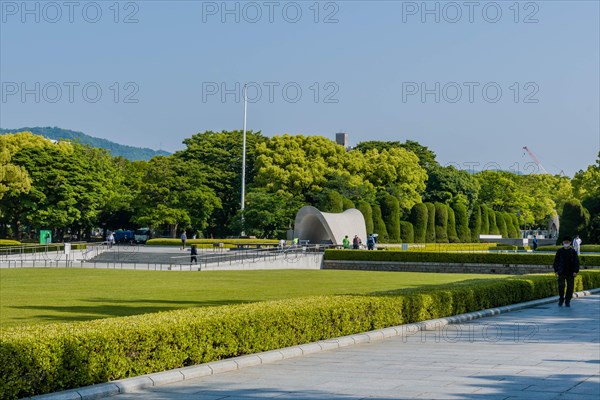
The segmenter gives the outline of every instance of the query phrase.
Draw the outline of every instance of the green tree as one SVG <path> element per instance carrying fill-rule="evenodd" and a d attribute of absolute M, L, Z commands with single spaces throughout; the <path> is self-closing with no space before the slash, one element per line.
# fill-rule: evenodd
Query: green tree
<path fill-rule="evenodd" d="M 495 235 L 499 235 L 500 231 L 498 227 L 497 222 L 495 211 L 492 209 L 488 209 L 488 218 L 489 230 L 489 234 Z"/>
<path fill-rule="evenodd" d="M 191 162 L 205 185 L 220 199 L 221 206 L 215 208 L 208 221 L 206 230 L 208 235 L 222 237 L 240 233 L 235 231 L 233 222 L 241 206 L 241 176 L 242 166 L 243 132 L 235 130 L 218 132 L 208 131 L 196 134 L 189 138 L 184 140 L 185 149 L 176 153 L 174 157 L 187 163 Z M 257 146 L 264 143 L 267 139 L 258 132 L 247 131 L 246 136 L 246 178 L 247 192 L 249 190 L 255 177 L 256 170 Z"/>
<path fill-rule="evenodd" d="M 466 206 L 470 209 L 477 200 L 479 189 L 479 184 L 476 178 L 471 174 L 466 171 L 462 171 L 458 170 L 453 166 L 444 167 L 438 166 L 429 171 L 427 185 L 423 197 L 428 201 L 434 202 L 453 203 L 464 200 Z"/>
<path fill-rule="evenodd" d="M 141 225 L 146 225 L 154 228 L 163 226 L 168 227 L 171 237 L 176 237 L 179 229 L 193 228 L 197 230 L 204 230 L 208 225 L 209 218 L 214 210 L 221 207 L 221 202 L 212 189 L 206 185 L 207 177 L 198 163 L 194 161 L 185 162 L 179 157 L 167 157 L 159 156 L 150 160 L 146 173 L 142 180 L 142 186 L 137 201 L 140 206 L 135 222 Z"/>
<path fill-rule="evenodd" d="M 414 228 L 414 242 L 419 243 L 426 243 L 426 236 L 428 221 L 428 210 L 426 205 L 422 203 L 419 203 L 414 205 L 412 209 L 411 208 L 410 221 Z"/>
<path fill-rule="evenodd" d="M 247 234 L 256 236 L 260 238 L 285 238 L 287 229 L 291 228 L 297 212 L 304 204 L 298 199 L 284 193 L 285 192 L 272 193 L 260 188 L 256 188 L 248 192 L 244 215 Z M 240 218 L 237 218 L 237 223 L 234 227 L 241 231 Z"/>

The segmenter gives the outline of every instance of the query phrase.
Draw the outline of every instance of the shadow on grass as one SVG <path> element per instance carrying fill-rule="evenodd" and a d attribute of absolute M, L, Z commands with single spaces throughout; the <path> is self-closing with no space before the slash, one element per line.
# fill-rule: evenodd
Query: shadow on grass
<path fill-rule="evenodd" d="M 102 318 L 119 317 L 152 313 L 197 307 L 208 307 L 252 303 L 252 301 L 240 300 L 211 300 L 203 301 L 142 299 L 130 300 L 90 299 L 84 301 L 92 303 L 98 303 L 98 305 L 56 306 L 48 305 L 11 306 L 11 308 L 22 310 L 33 310 L 50 312 L 47 314 L 40 314 L 21 318 L 28 321 L 33 318 L 51 322 L 69 322 L 84 321 Z"/>

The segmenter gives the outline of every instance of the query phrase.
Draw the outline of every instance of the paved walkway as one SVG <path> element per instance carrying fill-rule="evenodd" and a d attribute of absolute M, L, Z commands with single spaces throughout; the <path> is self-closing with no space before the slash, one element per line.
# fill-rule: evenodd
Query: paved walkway
<path fill-rule="evenodd" d="M 114 400 L 145 400 L 290 399 L 460 399 L 593 399 L 600 398 L 600 295 L 594 295 L 573 300 L 571 308 L 560 308 L 554 303 L 476 320 L 470 323 L 447 326 L 366 344 L 356 345 L 186 381 L 179 383 L 111 397 Z"/>

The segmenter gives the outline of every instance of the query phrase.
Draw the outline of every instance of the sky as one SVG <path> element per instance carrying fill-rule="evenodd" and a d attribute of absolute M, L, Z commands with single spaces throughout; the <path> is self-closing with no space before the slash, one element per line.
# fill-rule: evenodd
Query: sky
<path fill-rule="evenodd" d="M 600 148 L 600 1 L 426 1 L 113 1 L 0 1 L 0 127 L 13 129 L 28 126 L 56 126 L 130 145 L 173 151 L 183 148 L 182 140 L 198 132 L 243 129 L 243 85 L 247 84 L 247 128 L 270 136 L 288 134 L 320 135 L 334 139 L 336 132 L 347 132 L 351 146 L 366 140 L 417 141 L 435 152 L 440 163 L 468 170 L 501 169 L 524 173 L 540 172 L 522 148 L 527 145 L 549 173 L 571 175 L 595 162 Z"/>

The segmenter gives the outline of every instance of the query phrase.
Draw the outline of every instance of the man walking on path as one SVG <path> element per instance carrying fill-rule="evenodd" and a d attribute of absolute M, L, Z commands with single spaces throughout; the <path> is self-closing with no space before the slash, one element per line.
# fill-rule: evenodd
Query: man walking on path
<path fill-rule="evenodd" d="M 571 239 L 567 237 L 563 239 L 563 247 L 558 250 L 555 256 L 553 267 L 557 278 L 559 298 L 559 308 L 565 303 L 566 307 L 570 307 L 570 302 L 573 294 L 575 277 L 579 271 L 579 258 L 576 251 L 571 246 Z M 565 282 L 566 284 L 566 294 L 565 291 Z"/>
<path fill-rule="evenodd" d="M 579 255 L 580 255 L 581 245 L 582 241 L 579 236 L 580 235 L 576 235 L 576 236 L 573 243 L 573 247 L 577 253 Z"/>
<path fill-rule="evenodd" d="M 181 236 L 182 248 L 180 249 L 185 250 L 186 243 L 187 239 L 187 236 L 185 231 L 184 230 Z"/>

